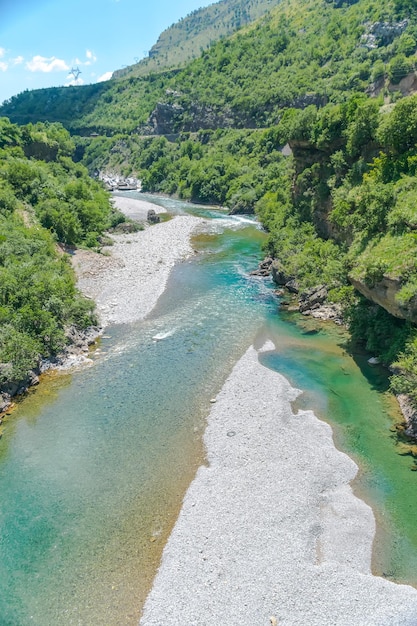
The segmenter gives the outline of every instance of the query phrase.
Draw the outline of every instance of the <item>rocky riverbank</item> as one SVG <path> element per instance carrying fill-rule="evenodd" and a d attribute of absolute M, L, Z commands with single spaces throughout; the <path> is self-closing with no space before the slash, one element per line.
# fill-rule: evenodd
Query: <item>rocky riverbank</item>
<path fill-rule="evenodd" d="M 322 321 L 330 321 L 338 325 L 346 325 L 343 315 L 343 311 L 340 304 L 328 301 L 328 290 L 326 285 L 318 285 L 304 291 L 300 290 L 295 277 L 286 274 L 278 260 L 268 257 L 261 262 L 258 268 L 251 273 L 263 277 L 271 276 L 274 282 L 278 287 L 277 294 L 282 296 L 291 295 L 291 299 L 283 297 L 280 306 L 290 312 L 298 312 L 305 316 L 309 316 Z M 401 430 L 406 436 L 413 440 L 417 439 L 417 410 L 411 397 L 406 394 L 397 394 L 396 397 L 404 419 L 404 425 Z M 371 357 L 369 363 L 380 361 Z"/>

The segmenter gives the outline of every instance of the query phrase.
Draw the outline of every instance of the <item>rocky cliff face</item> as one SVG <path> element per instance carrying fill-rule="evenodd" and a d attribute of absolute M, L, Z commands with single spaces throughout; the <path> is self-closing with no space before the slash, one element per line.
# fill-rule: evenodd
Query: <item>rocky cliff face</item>
<path fill-rule="evenodd" d="M 417 323 L 417 297 L 412 298 L 407 305 L 403 305 L 398 302 L 397 296 L 402 286 L 400 279 L 387 276 L 384 276 L 381 281 L 372 286 L 368 286 L 365 282 L 351 276 L 350 275 L 349 279 L 353 286 L 363 295 L 368 299 L 382 307 L 389 313 L 395 317 Z"/>
<path fill-rule="evenodd" d="M 214 130 L 218 128 L 229 128 L 235 126 L 245 126 L 249 127 L 252 125 L 250 120 L 238 120 L 227 107 L 220 109 L 195 102 L 190 105 L 184 106 L 178 102 L 159 102 L 151 114 L 148 121 L 146 130 L 151 134 L 160 135 L 169 135 L 181 132 L 196 132 L 200 130 Z"/>

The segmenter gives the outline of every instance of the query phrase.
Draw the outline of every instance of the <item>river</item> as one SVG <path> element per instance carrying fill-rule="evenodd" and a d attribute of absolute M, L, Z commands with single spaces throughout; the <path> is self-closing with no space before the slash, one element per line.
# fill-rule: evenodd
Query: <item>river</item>
<path fill-rule="evenodd" d="M 149 589 L 166 540 L 178 514 L 184 493 L 204 455 L 201 439 L 212 396 L 217 394 L 236 361 L 251 343 L 272 339 L 277 351 L 264 357 L 264 364 L 284 374 L 296 387 L 305 390 L 298 403 L 312 409 L 334 427 L 336 445 L 350 454 L 361 467 L 354 489 L 372 505 L 379 523 L 374 562 L 375 572 L 399 581 L 417 583 L 416 475 L 411 458 L 399 455 L 393 425 L 398 413 L 387 391 L 386 372 L 368 365 L 364 354 L 349 354 L 346 335 L 339 328 L 280 313 L 271 282 L 249 275 L 261 257 L 261 244 L 266 236 L 252 219 L 226 216 L 223 212 L 166 199 L 157 199 L 172 213 L 188 212 L 207 218 L 205 230 L 192 241 L 199 254 L 174 268 L 166 290 L 147 319 L 134 325 L 109 327 L 93 356 L 93 366 L 71 375 L 48 374 L 40 387 L 21 402 L 8 420 L 0 444 L 0 477 L 2 492 L 0 540 L 0 625 L 7 626 L 71 624 L 116 626 L 138 623 L 141 607 Z"/>

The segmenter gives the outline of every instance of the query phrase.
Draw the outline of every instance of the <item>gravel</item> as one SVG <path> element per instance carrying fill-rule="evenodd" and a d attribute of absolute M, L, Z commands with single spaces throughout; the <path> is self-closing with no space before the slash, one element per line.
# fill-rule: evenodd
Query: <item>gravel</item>
<path fill-rule="evenodd" d="M 149 209 L 153 209 L 156 214 L 162 214 L 167 212 L 165 208 L 147 201 L 135 198 L 131 198 L 126 196 L 119 196 L 112 194 L 112 202 L 116 208 L 117 208 L 129 218 L 139 221 L 145 221 L 147 218 Z"/>
<path fill-rule="evenodd" d="M 112 235 L 114 245 L 103 248 L 103 253 L 99 254 L 84 250 L 77 250 L 73 256 L 73 265 L 77 273 L 79 289 L 88 297 L 92 298 L 96 303 L 101 325 L 105 327 L 111 324 L 131 323 L 144 318 L 154 307 L 159 297 L 163 292 L 171 270 L 176 263 L 194 254 L 189 240 L 194 230 L 203 220 L 190 216 L 177 216 L 170 220 L 154 225 L 136 233 L 123 235 Z M 118 205 L 127 214 L 138 214 L 152 208 L 159 212 L 161 208 L 147 201 L 119 197 L 116 199 L 126 201 Z"/>
<path fill-rule="evenodd" d="M 211 408 L 205 438 L 208 465 L 200 468 L 185 497 L 180 515 L 164 551 L 161 565 L 144 608 L 140 626 L 352 626 L 417 625 L 417 590 L 409 586 L 395 584 L 371 574 L 371 559 L 375 522 L 371 509 L 353 494 L 350 485 L 358 468 L 349 457 L 335 448 L 330 427 L 309 411 L 292 412 L 291 403 L 298 394 L 282 376 L 260 365 L 255 348 L 250 348 L 237 364 Z"/>

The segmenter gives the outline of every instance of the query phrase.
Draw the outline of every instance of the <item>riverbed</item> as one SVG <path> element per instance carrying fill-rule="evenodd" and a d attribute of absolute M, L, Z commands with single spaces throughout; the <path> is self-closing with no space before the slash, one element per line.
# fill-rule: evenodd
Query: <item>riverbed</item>
<path fill-rule="evenodd" d="M 173 267 L 167 285 L 156 306 L 145 319 L 128 324 L 110 325 L 92 356 L 93 366 L 69 376 L 52 375 L 17 408 L 0 443 L 0 478 L 2 486 L 0 574 L 3 582 L 0 611 L 4 624 L 92 624 L 137 624 L 164 548 L 180 512 L 183 498 L 199 467 L 207 463 L 203 439 L 209 410 L 235 365 L 251 346 L 272 338 L 275 348 L 259 358 L 265 367 L 283 373 L 293 385 L 306 392 L 296 400 L 299 406 L 311 409 L 333 425 L 337 445 L 352 455 L 361 468 L 355 487 L 373 507 L 382 530 L 374 560 L 375 573 L 400 581 L 415 583 L 417 544 L 412 521 L 416 519 L 415 486 L 411 459 L 397 455 L 392 427 L 390 402 L 384 390 L 384 374 L 367 366 L 365 356 L 348 354 L 343 333 L 291 318 L 283 320 L 270 282 L 249 275 L 260 259 L 264 234 L 251 219 L 226 216 L 222 211 L 180 204 L 168 199 L 157 200 L 173 213 L 189 212 L 207 222 L 191 244 L 196 253 Z"/>

